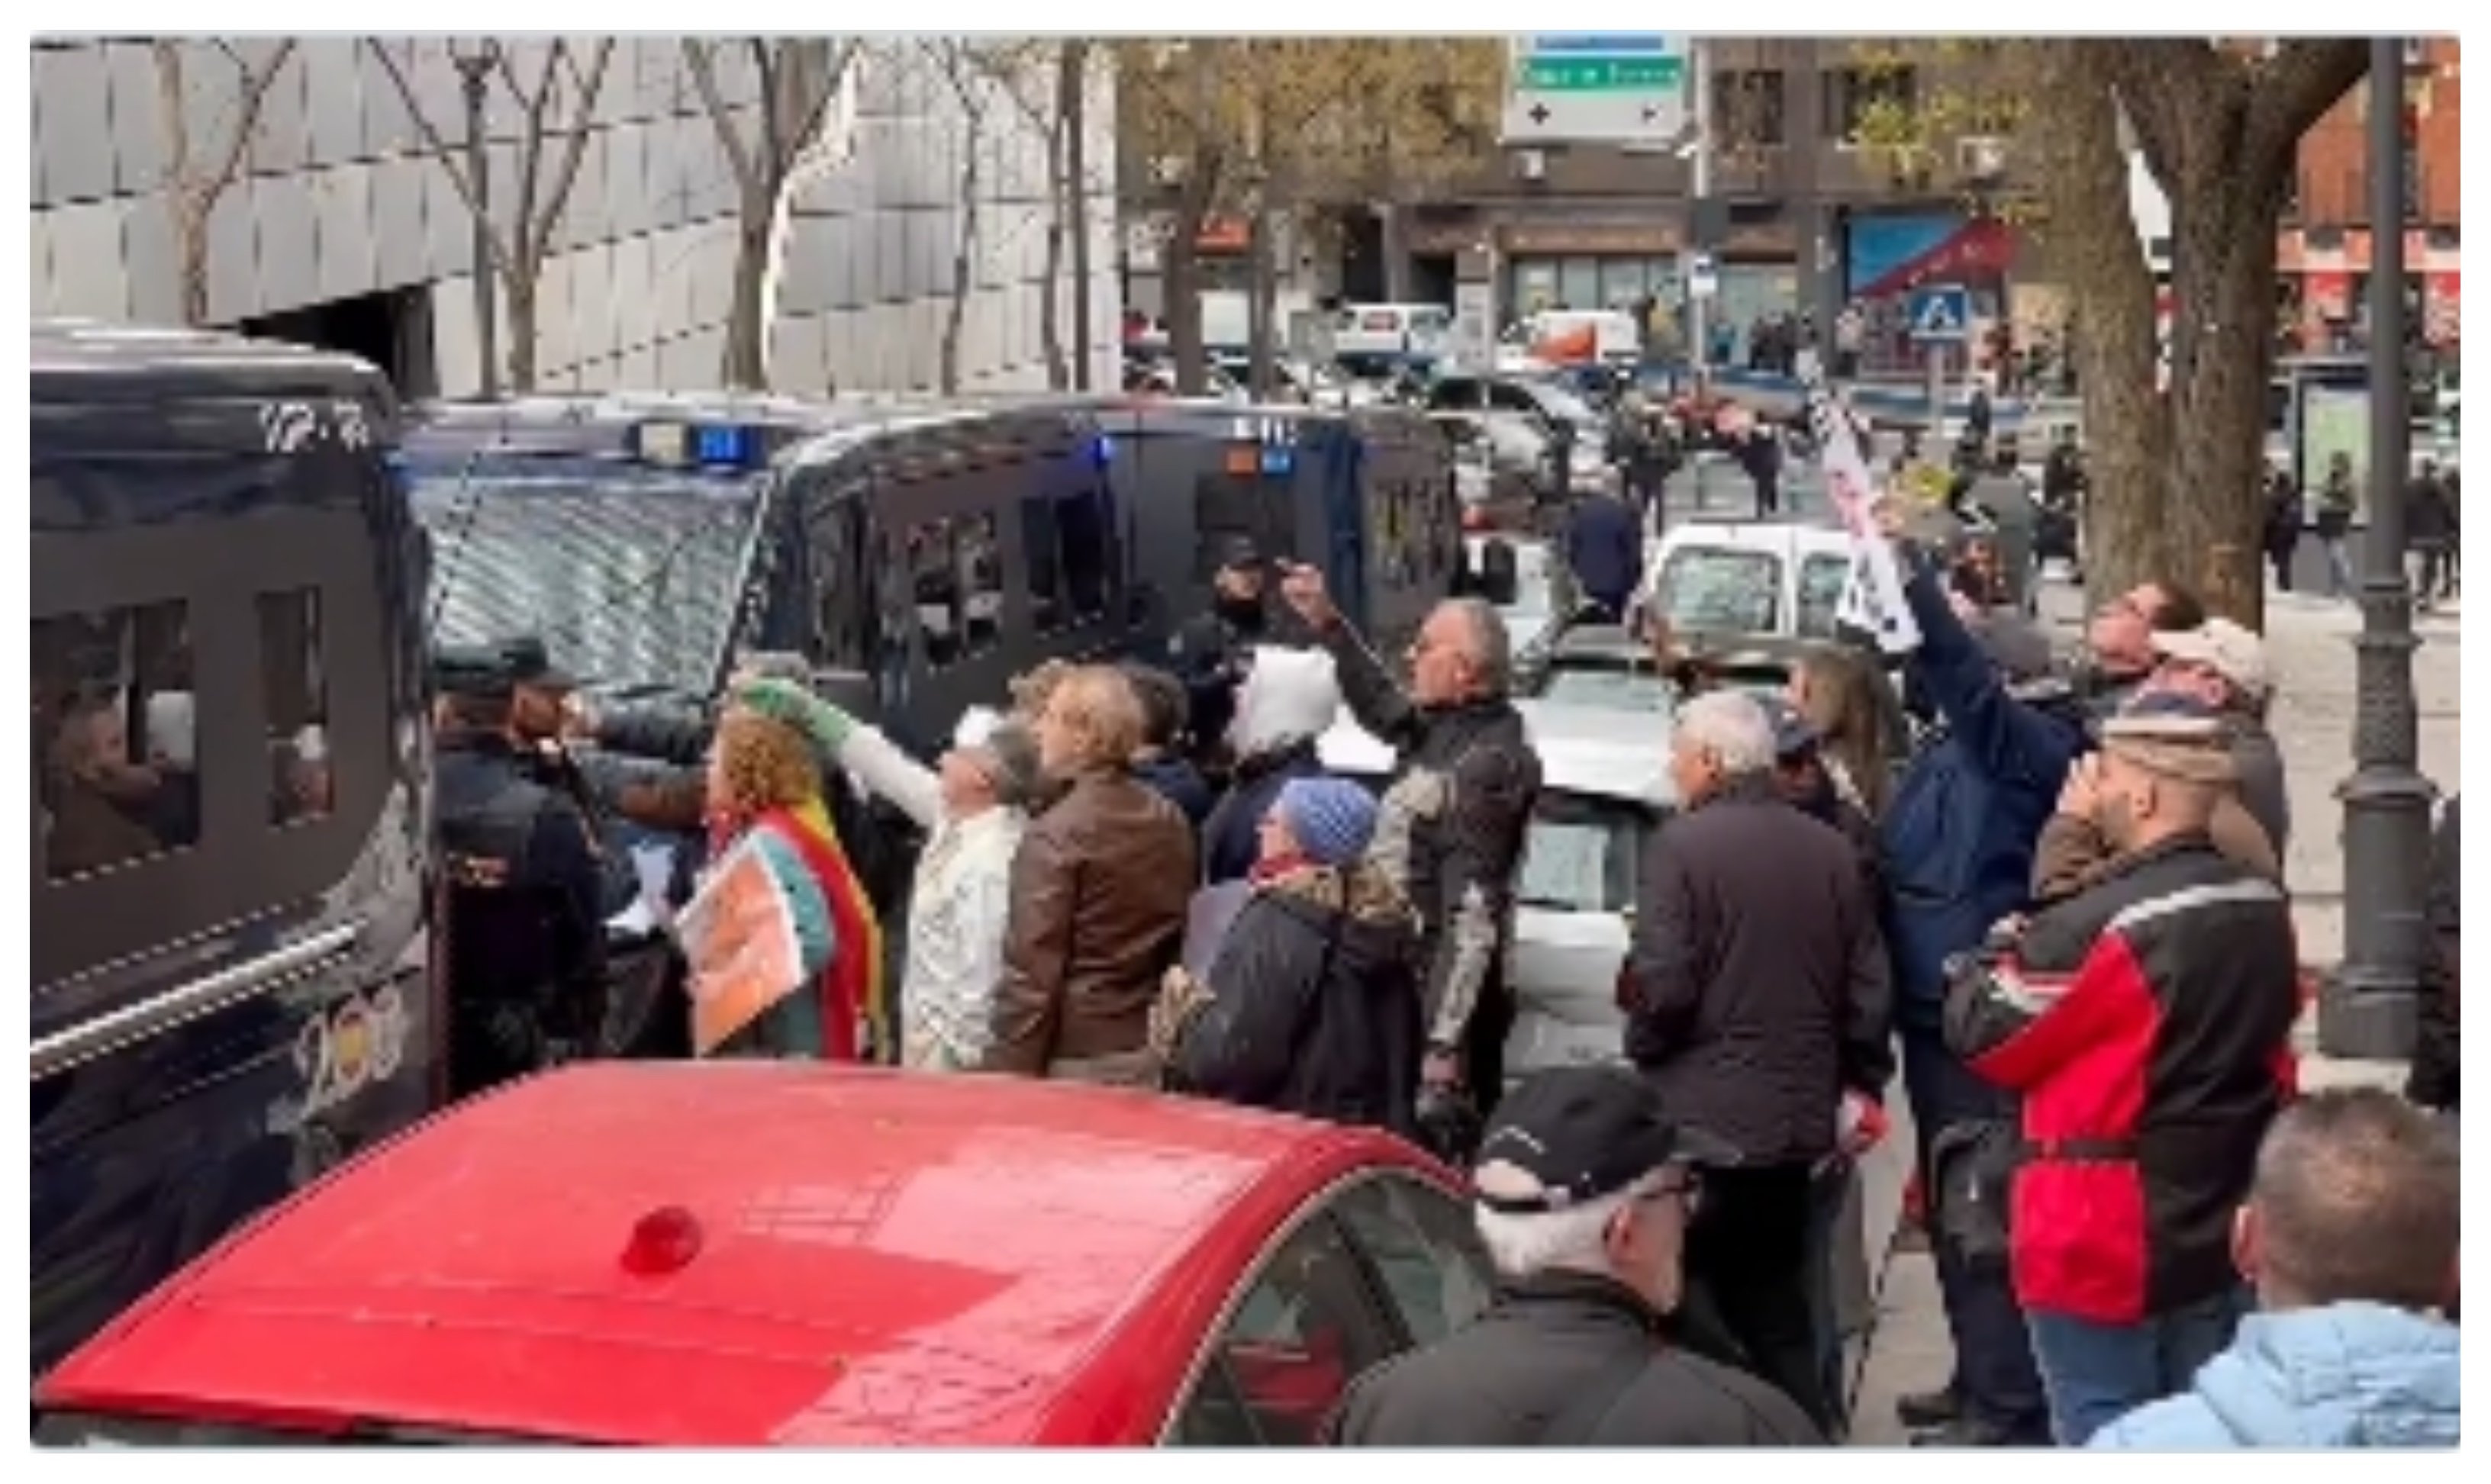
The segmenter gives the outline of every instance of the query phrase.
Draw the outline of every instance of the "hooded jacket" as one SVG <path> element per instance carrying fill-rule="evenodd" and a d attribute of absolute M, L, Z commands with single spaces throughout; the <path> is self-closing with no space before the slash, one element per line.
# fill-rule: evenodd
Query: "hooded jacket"
<path fill-rule="evenodd" d="M 2092 1448 L 2175 1451 L 2271 1447 L 2296 1449 L 2371 1447 L 2455 1448 L 2460 1439 L 2460 1352 L 2458 1327 L 2429 1316 L 2354 1301 L 2318 1308 L 2251 1315 L 2242 1321 L 2232 1346 L 2199 1370 L 2190 1390 L 2136 1410 L 2092 1436 Z"/>
<path fill-rule="evenodd" d="M 1239 691 L 1235 717 L 1227 740 L 1237 760 L 1227 790 L 1201 828 L 1204 886 L 1215 886 L 1245 879 L 1259 855 L 1257 828 L 1287 781 L 1323 772 L 1317 740 L 1334 725 L 1342 702 L 1333 660 L 1325 652 L 1265 647 L 1255 650 L 1248 678 Z"/>
<path fill-rule="evenodd" d="M 1258 886 L 1227 933 L 1206 976 L 1213 1003 L 1185 1030 L 1168 1071 L 1175 1088 L 1224 1101 L 1347 1123 L 1373 1125 L 1414 1137 L 1422 1045 L 1416 915 L 1381 872 L 1362 862 L 1345 871 L 1314 866 L 1294 867 Z"/>

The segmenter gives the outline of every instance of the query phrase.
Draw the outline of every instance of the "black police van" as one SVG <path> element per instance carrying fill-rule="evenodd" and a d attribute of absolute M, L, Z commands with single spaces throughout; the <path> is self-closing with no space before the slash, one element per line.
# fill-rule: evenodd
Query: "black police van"
<path fill-rule="evenodd" d="M 440 1020 L 424 955 L 430 778 L 421 633 L 419 541 L 387 465 L 397 412 L 381 373 L 352 358 L 207 335 L 50 322 L 31 332 L 31 487 L 35 800 L 32 865 L 32 1357 L 38 1373 L 240 1221 L 439 1105 Z"/>

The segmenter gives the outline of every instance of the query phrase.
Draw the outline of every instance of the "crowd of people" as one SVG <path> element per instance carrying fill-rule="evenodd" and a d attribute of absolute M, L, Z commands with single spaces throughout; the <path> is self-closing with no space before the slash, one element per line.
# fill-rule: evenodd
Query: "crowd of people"
<path fill-rule="evenodd" d="M 1212 610 L 1179 631 L 1165 665 L 1055 665 L 1021 679 L 1003 713 L 973 713 L 930 770 L 794 676 L 747 665 L 675 773 L 638 782 L 638 817 L 700 826 L 697 882 L 742 852 L 761 861 L 797 921 L 794 975 L 698 1035 L 693 1055 L 891 1060 L 925 1073 L 983 1072 L 1141 1088 L 1391 1130 L 1473 1168 L 1479 1235 L 1506 1286 L 1484 1320 L 1360 1380 L 1334 1421 L 1342 1444 L 1822 1443 L 1850 1425 L 1828 1286 L 1857 1206 L 1846 1175 L 1884 1135 L 1898 1072 L 1956 1364 L 1948 1386 L 1897 1409 L 1924 1443 L 1965 1445 L 2453 1441 L 2457 1422 L 2453 1132 L 2394 1098 L 2296 1098 L 2292 1031 L 2304 1003 L 2283 863 L 2290 821 L 2267 714 L 2277 686 L 2259 637 L 2161 581 L 2103 600 L 2072 676 L 2023 620 L 1992 608 L 1890 521 L 1921 641 L 1890 682 L 1872 650 L 1829 646 L 1800 659 L 1785 696 L 1708 686 L 1698 671 L 1664 735 L 1677 800 L 1640 869 L 1615 1063 L 1507 1082 L 1515 881 L 1542 781 L 1499 613 L 1474 598 L 1448 599 L 1418 629 L 1399 677 L 1332 603 L 1321 571 L 1226 549 Z M 601 922 L 600 843 L 561 788 L 517 767 L 556 731 L 601 724 L 540 697 L 559 676 L 445 664 L 444 850 L 482 890 L 487 858 L 567 872 L 566 921 Z M 924 832 L 908 885 L 894 1012 L 873 907 L 839 794 L 860 786 Z M 2434 878 L 2434 1063 L 2412 1091 L 2428 1107 L 2455 1107 L 2456 807 L 2448 805 Z M 524 977 L 577 983 L 596 950 L 542 934 L 524 962 L 505 957 L 510 931 L 474 917 L 452 937 L 494 946 L 457 958 L 461 996 L 515 1007 Z M 580 1027 L 513 1013 L 480 1020 L 490 1076 L 511 1075 Z M 1382 786 L 1329 771 L 1317 742 L 1345 714 L 1393 749 Z M 1898 705 L 1927 723 L 1907 748 Z"/>

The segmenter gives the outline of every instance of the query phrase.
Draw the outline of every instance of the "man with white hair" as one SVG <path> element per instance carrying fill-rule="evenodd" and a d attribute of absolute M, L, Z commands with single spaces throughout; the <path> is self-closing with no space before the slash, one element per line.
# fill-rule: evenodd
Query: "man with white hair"
<path fill-rule="evenodd" d="M 1889 965 L 1876 915 L 1853 847 L 1837 829 L 1785 802 L 1773 777 L 1777 748 L 1768 714 L 1751 695 L 1716 690 L 1691 699 L 1678 712 L 1670 768 L 1680 810 L 1654 834 L 1641 879 L 1633 946 L 1626 975 L 1626 1053 L 1677 1114 L 1721 1136 L 1741 1158 L 1714 1177 L 1713 1203 L 1688 1238 L 1687 1270 L 1759 1376 L 1782 1389 L 1828 1432 L 1839 1425 L 1839 1399 L 1826 1394 L 1810 1301 L 1811 1178 L 1850 1129 L 1874 1127 L 1864 1105 L 1880 1101 L 1890 1074 Z"/>
<path fill-rule="evenodd" d="M 1377 1447 L 1651 1446 L 1821 1446 L 1824 1440 L 1790 1401 L 1755 1379 L 1670 1346 L 1663 1336 L 1682 1291 L 1681 1257 L 1704 1175 L 1736 1153 L 1695 1127 L 1674 1120 L 1650 1083 L 1622 1068 L 1572 1065 L 1536 1074 L 1505 1099 L 1483 1140 L 1475 1178 L 1477 1229 L 1500 1275 L 1499 1301 L 1475 1324 L 1438 1342 L 1362 1375 L 1345 1395 L 1334 1436 L 1341 1445 Z"/>

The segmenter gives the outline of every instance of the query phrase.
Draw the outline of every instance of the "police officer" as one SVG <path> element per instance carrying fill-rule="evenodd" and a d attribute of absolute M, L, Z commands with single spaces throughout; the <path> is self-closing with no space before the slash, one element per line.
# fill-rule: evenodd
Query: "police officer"
<path fill-rule="evenodd" d="M 603 1000 L 604 938 L 600 859 L 588 819 L 573 799 L 532 776 L 513 718 L 518 675 L 506 647 L 442 650 L 435 655 L 436 815 L 444 887 L 438 920 L 450 987 L 453 1096 L 463 1096 L 551 1064 L 596 1033 Z"/>
<path fill-rule="evenodd" d="M 1211 607 L 1180 626 L 1170 641 L 1168 669 L 1187 688 L 1189 711 L 1187 732 L 1201 753 L 1215 752 L 1221 746 L 1233 717 L 1236 686 L 1243 678 L 1251 648 L 1264 641 L 1270 625 L 1266 598 L 1267 564 L 1250 537 L 1229 535 L 1219 542 Z"/>

